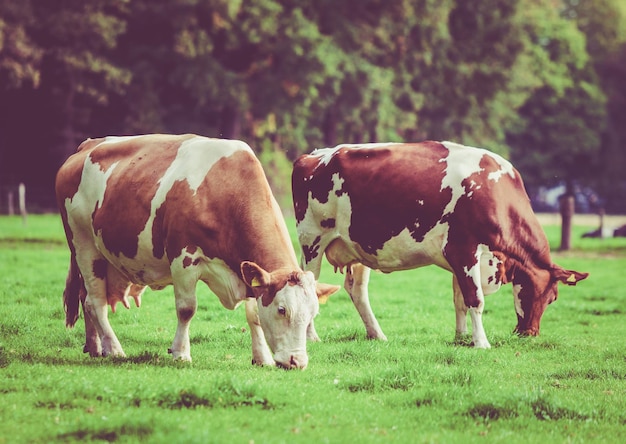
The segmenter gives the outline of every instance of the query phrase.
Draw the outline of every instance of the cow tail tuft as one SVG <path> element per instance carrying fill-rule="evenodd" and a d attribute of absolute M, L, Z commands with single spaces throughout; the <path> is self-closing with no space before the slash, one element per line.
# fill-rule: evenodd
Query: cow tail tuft
<path fill-rule="evenodd" d="M 66 326 L 70 328 L 74 326 L 79 316 L 80 298 L 81 293 L 86 293 L 84 286 L 84 280 L 78 268 L 74 254 L 72 254 L 68 274 L 66 281 L 66 286 L 63 295 L 63 299 L 66 316 Z"/>

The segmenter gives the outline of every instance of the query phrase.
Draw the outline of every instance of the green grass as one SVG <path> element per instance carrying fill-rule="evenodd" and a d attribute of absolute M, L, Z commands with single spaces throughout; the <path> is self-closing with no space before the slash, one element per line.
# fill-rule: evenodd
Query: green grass
<path fill-rule="evenodd" d="M 511 334 L 516 321 L 509 285 L 487 299 L 484 324 L 493 349 L 476 350 L 455 343 L 450 273 L 432 267 L 387 275 L 373 272 L 370 290 L 373 307 L 389 342 L 366 341 L 363 324 L 343 289 L 323 306 L 315 324 L 323 342 L 309 344 L 310 365 L 304 372 L 250 366 L 251 350 L 244 310 L 226 311 L 204 285 L 198 286 L 199 308 L 191 327 L 193 364 L 173 362 L 166 351 L 173 338 L 176 322 L 172 289 L 145 293 L 142 308 L 120 309 L 110 319 L 129 358 L 121 359 L 92 359 L 82 353 L 83 333 L 82 319 L 74 330 L 66 330 L 61 299 L 69 256 L 57 215 L 30 216 L 26 228 L 18 217 L 0 217 L 0 443 L 47 442 L 165 442 L 169 443 L 392 442 L 463 442 L 626 442 L 626 295 L 623 289 L 626 249 L 626 239 L 579 239 L 587 227 L 576 227 L 573 252 L 554 255 L 557 263 L 592 274 L 576 288 L 561 287 L 559 299 L 546 310 L 539 338 L 520 338 Z M 341 284 L 343 279 L 327 266 L 322 271 L 322 281 Z M 554 246 L 558 245 L 558 227 L 545 228 Z"/>

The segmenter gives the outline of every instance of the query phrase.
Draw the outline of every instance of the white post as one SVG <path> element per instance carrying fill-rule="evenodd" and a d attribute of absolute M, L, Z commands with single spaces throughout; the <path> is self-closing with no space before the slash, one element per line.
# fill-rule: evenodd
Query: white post
<path fill-rule="evenodd" d="M 27 214 L 25 200 L 25 194 L 26 192 L 24 183 L 20 183 L 18 187 L 19 202 L 20 214 L 22 215 L 23 225 L 27 225 Z"/>

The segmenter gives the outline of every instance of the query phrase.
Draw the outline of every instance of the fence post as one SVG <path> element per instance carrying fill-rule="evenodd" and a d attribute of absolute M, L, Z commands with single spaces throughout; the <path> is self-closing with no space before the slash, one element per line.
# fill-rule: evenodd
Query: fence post
<path fill-rule="evenodd" d="M 18 197 L 19 203 L 20 213 L 22 216 L 23 225 L 27 225 L 27 213 L 25 201 L 25 196 L 26 192 L 24 183 L 20 183 L 18 187 L 18 193 L 19 199 Z"/>
<path fill-rule="evenodd" d="M 7 205 L 8 215 L 12 216 L 13 215 L 15 214 L 14 201 L 14 195 L 13 190 L 9 190 L 7 193 Z"/>

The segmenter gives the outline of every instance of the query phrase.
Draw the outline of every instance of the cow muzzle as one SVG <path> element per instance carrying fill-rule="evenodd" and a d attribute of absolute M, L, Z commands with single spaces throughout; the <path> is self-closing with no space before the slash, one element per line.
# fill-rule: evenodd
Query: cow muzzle
<path fill-rule="evenodd" d="M 299 353 L 286 355 L 281 359 L 277 354 L 274 358 L 277 366 L 286 370 L 299 369 L 303 370 L 307 367 L 308 363 L 308 357 L 306 354 Z"/>

